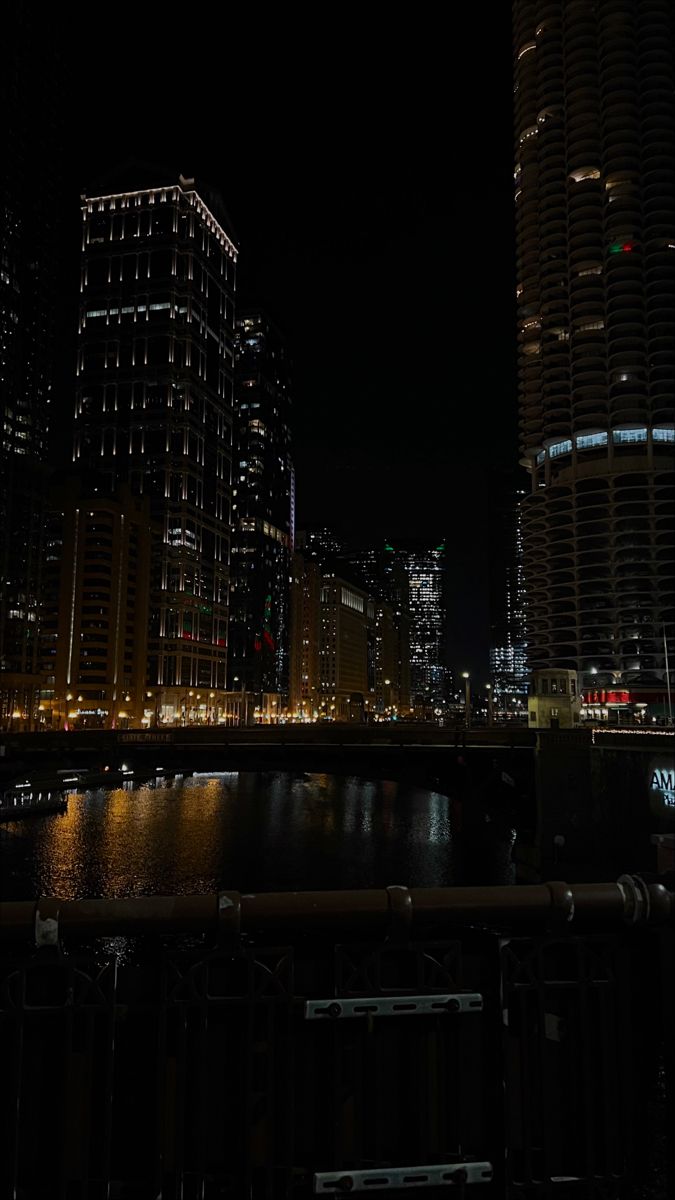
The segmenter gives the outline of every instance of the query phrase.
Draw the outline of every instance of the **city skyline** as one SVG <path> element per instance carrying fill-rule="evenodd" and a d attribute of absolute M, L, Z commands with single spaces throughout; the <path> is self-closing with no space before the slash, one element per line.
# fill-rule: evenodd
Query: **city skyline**
<path fill-rule="evenodd" d="M 662 326 L 672 306 L 667 274 L 673 235 L 669 175 L 667 15 L 658 2 L 638 19 L 630 4 L 609 5 L 607 13 L 557 21 L 529 0 L 514 4 L 515 238 L 517 278 L 505 243 L 475 237 L 508 213 L 500 194 L 505 145 L 503 115 L 471 113 L 457 130 L 456 177 L 436 178 L 437 108 L 414 137 L 411 122 L 439 86 L 435 79 L 411 104 L 397 142 L 392 123 L 381 131 L 375 155 L 354 100 L 338 112 L 325 77 L 316 110 L 352 141 L 338 188 L 337 158 L 323 143 L 308 154 L 307 127 L 290 123 L 282 147 L 278 130 L 299 109 L 289 93 L 274 114 L 254 95 L 230 143 L 217 149 L 186 109 L 171 118 L 157 105 L 140 121 L 131 93 L 80 107 L 77 132 L 68 118 L 95 63 L 83 58 L 68 82 L 67 56 L 55 89 L 54 121 L 66 129 L 61 185 L 47 179 L 44 233 L 66 221 L 58 254 L 36 246 L 42 279 L 36 325 L 8 310 L 20 329 L 34 329 L 54 314 L 59 362 L 48 390 L 46 371 L 28 426 L 16 395 L 4 421 L 11 466 L 33 437 L 22 481 L 40 464 L 23 506 L 16 475 L 8 499 L 40 531 L 18 539 L 34 558 L 20 587 L 5 568 L 8 613 L 31 650 L 35 684 L 35 604 L 39 589 L 45 411 L 51 405 L 52 464 L 65 468 L 64 446 L 73 438 L 76 463 L 112 503 L 121 484 L 149 497 L 162 548 L 151 564 L 147 688 L 176 690 L 174 712 L 184 705 L 183 689 L 225 690 L 242 681 L 234 652 L 225 675 L 227 638 L 255 665 L 257 644 L 280 657 L 273 671 L 255 672 L 255 690 L 288 691 L 290 658 L 286 642 L 294 519 L 328 524 L 351 548 L 381 546 L 382 540 L 446 546 L 453 584 L 444 603 L 446 666 L 488 679 L 490 537 L 504 523 L 505 558 L 525 552 L 526 627 L 496 639 L 502 667 L 521 675 L 526 644 L 530 666 L 578 670 L 603 689 L 644 682 L 661 686 L 671 565 L 665 543 L 672 367 Z M 278 345 L 265 369 L 240 329 L 239 360 L 252 377 L 240 381 L 268 405 L 264 420 L 234 410 L 234 260 L 241 281 L 236 313 L 265 313 Z M 504 369 L 519 348 L 520 455 L 533 480 L 513 528 L 491 509 L 486 481 L 516 462 L 515 373 Z M 616 53 L 632 71 L 629 104 L 643 116 L 643 144 L 610 91 Z M 68 232 L 76 186 L 86 211 L 78 328 L 74 240 Z M 293 358 L 293 459 L 288 416 L 278 416 L 291 394 L 272 360 L 283 344 Z M 228 245 L 233 270 L 211 286 L 210 240 Z M 243 559 L 249 555 L 271 567 L 249 605 Z M 484 62 L 506 63 L 506 31 L 497 24 L 486 41 Z M 448 218 L 446 183 L 462 206 L 466 236 L 453 238 Z M 16 136 L 24 145 L 40 114 L 23 114 L 15 88 Z M 167 78 L 158 39 L 146 64 L 148 84 Z M 103 43 L 97 73 L 122 50 L 119 27 Z M 164 165 L 180 158 L 204 162 L 199 182 Z M 280 154 L 293 165 L 284 187 L 259 188 L 274 177 Z M 504 593 L 507 609 L 523 585 L 517 560 Z M 27 373 L 41 365 L 35 332 L 24 359 Z M 404 149 L 411 168 L 397 188 L 389 185 Z M 37 203 L 17 192 L 7 200 L 12 215 Z M 19 224 L 8 223 L 10 252 L 22 255 Z M 110 508 L 99 522 L 125 522 L 130 514 Z M 72 351 L 76 350 L 75 427 L 72 431 Z M 471 99 L 475 87 L 468 75 L 452 82 Z M 92 545 L 69 538 L 82 565 Z M 638 149 L 648 172 L 643 186 L 635 181 Z M 15 272 L 8 284 L 29 296 L 28 281 Z M 583 524 L 586 509 L 601 504 L 594 529 Z M 233 595 L 242 603 L 228 630 L 228 604 Z M 608 581 L 616 603 L 598 598 L 597 588 Z M 518 301 L 517 336 L 504 322 Z M 639 518 L 623 521 L 630 505 L 648 505 Z M 139 13 L 139 47 L 151 31 Z M 489 245 L 489 289 L 480 282 Z M 56 278 L 63 304 L 47 301 Z M 564 546 L 558 532 L 565 513 L 569 530 Z M 27 78 L 40 59 L 24 55 Z M 207 70 L 206 101 L 216 87 Z M 163 385 L 178 390 L 164 404 Z M 27 24 L 44 41 L 50 31 Z"/>

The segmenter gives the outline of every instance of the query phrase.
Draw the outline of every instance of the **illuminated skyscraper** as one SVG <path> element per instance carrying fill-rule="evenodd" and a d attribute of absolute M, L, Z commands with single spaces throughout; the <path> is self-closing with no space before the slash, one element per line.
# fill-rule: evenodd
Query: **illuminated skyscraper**
<path fill-rule="evenodd" d="M 443 543 L 432 549 L 401 552 L 408 579 L 410 622 L 410 677 L 412 698 L 418 701 L 439 701 L 445 699 L 447 671 L 444 661 L 445 630 L 445 547 Z"/>
<path fill-rule="evenodd" d="M 74 460 L 81 468 L 99 473 L 102 490 L 113 493 L 120 483 L 128 483 L 134 495 L 148 496 L 161 541 L 155 560 L 150 609 L 147 684 L 156 694 L 159 719 L 213 719 L 226 681 L 229 570 L 235 269 L 237 253 L 220 199 L 189 179 L 147 181 L 135 174 L 127 186 L 83 197 L 83 248 L 75 424 Z M 91 596 L 82 598 L 98 604 L 94 579 Z M 84 695 L 87 680 L 73 681 Z"/>
<path fill-rule="evenodd" d="M 628 688 L 634 701 L 642 685 L 662 690 L 665 682 L 664 624 L 672 644 L 675 564 L 673 481 L 675 362 L 675 73 L 673 61 L 673 7 L 670 0 L 608 0 L 595 4 L 558 0 L 514 0 L 517 280 L 521 449 L 533 486 L 523 505 L 528 656 L 532 666 L 579 669 L 585 685 Z"/>
<path fill-rule="evenodd" d="M 510 472 L 507 476 L 493 475 L 490 480 L 489 529 L 490 561 L 490 674 L 496 698 L 518 695 L 526 695 L 528 678 L 525 626 L 526 621 L 523 553 L 522 504 L 526 491 Z"/>
<path fill-rule="evenodd" d="M 289 674 L 290 581 L 294 526 L 294 479 L 291 458 L 291 392 L 290 363 L 286 342 L 272 321 L 260 309 L 249 309 L 236 316 L 235 410 L 235 448 L 233 478 L 233 520 L 231 576 L 229 678 L 232 689 L 289 695 Z"/>

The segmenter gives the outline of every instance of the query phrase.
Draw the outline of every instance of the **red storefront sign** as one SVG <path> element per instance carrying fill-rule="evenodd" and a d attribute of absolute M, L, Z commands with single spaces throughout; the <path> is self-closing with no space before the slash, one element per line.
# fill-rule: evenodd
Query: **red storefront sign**
<path fill-rule="evenodd" d="M 598 689 L 587 691 L 583 693 L 583 699 L 586 704 L 598 704 L 602 705 L 615 704 L 629 704 L 631 701 L 631 693 L 627 690 L 615 690 Z"/>

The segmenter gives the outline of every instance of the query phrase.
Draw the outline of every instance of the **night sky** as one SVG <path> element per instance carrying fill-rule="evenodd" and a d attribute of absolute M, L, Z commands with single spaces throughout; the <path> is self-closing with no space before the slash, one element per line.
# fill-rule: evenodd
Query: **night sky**
<path fill-rule="evenodd" d="M 164 163 L 170 170 L 206 180 L 221 191 L 240 247 L 239 299 L 263 303 L 287 335 L 293 355 L 298 522 L 323 522 L 362 542 L 401 538 L 448 539 L 452 591 L 451 622 L 472 666 L 483 664 L 487 642 L 486 477 L 490 470 L 516 462 L 510 6 L 500 2 L 479 18 L 471 7 L 435 25 L 422 10 L 411 25 L 383 10 L 376 16 L 337 6 L 301 23 L 285 12 L 270 23 L 266 7 L 235 16 L 229 8 L 121 4 L 103 12 L 76 3 L 64 32 L 71 85 L 67 126 L 68 198 L 77 211 L 78 196 L 98 174 L 131 157 Z"/>

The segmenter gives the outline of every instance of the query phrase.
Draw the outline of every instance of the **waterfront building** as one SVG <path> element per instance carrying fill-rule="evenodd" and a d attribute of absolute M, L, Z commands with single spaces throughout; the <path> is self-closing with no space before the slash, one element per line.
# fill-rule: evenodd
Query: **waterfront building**
<path fill-rule="evenodd" d="M 320 701 L 320 640 L 321 618 L 320 604 L 321 592 L 321 569 L 318 563 L 295 551 L 292 562 L 290 640 L 290 685 L 289 706 L 292 720 L 312 720 L 318 717 Z"/>
<path fill-rule="evenodd" d="M 288 700 L 289 688 L 291 562 L 294 536 L 294 478 L 291 457 L 291 384 L 289 355 L 285 340 L 270 318 L 261 309 L 244 309 L 236 318 L 235 349 L 233 511 L 230 584 L 230 625 L 228 671 L 231 689 L 242 688 L 255 694 L 274 693 Z"/>
<path fill-rule="evenodd" d="M 183 720 L 190 699 L 207 697 L 206 707 L 191 706 L 195 720 L 210 719 L 226 688 L 231 506 L 232 391 L 234 367 L 234 297 L 237 251 L 220 198 L 190 178 L 148 178 L 136 169 L 112 186 L 82 197 L 82 265 L 75 414 L 74 461 L 78 470 L 97 473 L 103 491 L 113 495 L 121 484 L 128 484 L 133 496 L 147 497 L 160 542 L 150 595 L 146 679 L 147 689 L 160 695 L 158 718 L 171 723 Z"/>
<path fill-rule="evenodd" d="M 149 496 L 133 495 L 128 484 L 120 484 L 115 494 L 105 495 L 95 489 L 84 490 L 79 479 L 72 479 L 53 490 L 46 523 L 43 616 L 41 632 L 41 659 L 42 685 L 39 710 L 40 725 L 55 729 L 148 727 L 157 723 L 160 695 L 146 685 L 152 553 L 158 542 L 151 528 Z"/>
<path fill-rule="evenodd" d="M 675 199 L 675 81 L 672 3 L 650 0 L 640 5 L 611 0 L 597 5 L 545 0 L 514 0 L 515 180 L 521 457 L 531 476 L 531 491 L 522 504 L 529 664 L 532 668 L 577 670 L 584 691 L 625 692 L 629 709 L 639 694 L 663 706 L 666 688 L 665 639 L 675 660 L 675 504 L 673 499 L 675 356 Z"/>
<path fill-rule="evenodd" d="M 319 716 L 326 719 L 340 721 L 364 721 L 374 708 L 375 688 L 375 606 L 367 591 L 329 571 L 322 574 L 320 601 L 320 634 L 319 657 L 320 687 Z"/>

